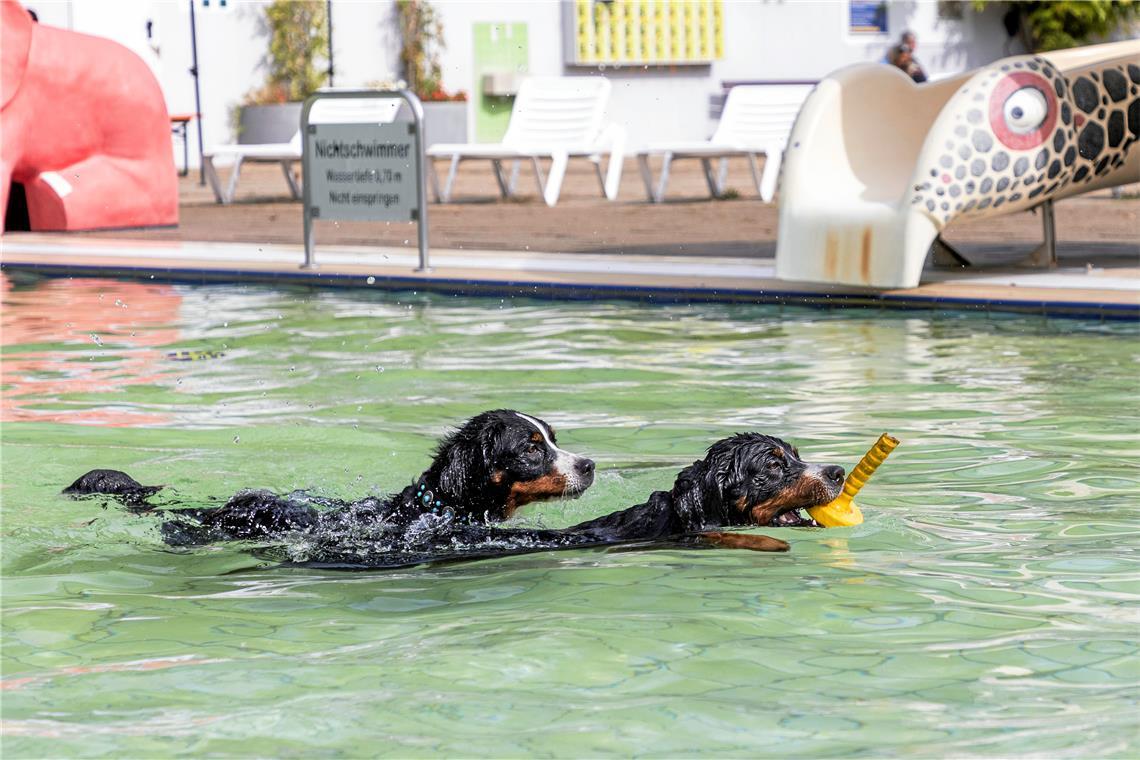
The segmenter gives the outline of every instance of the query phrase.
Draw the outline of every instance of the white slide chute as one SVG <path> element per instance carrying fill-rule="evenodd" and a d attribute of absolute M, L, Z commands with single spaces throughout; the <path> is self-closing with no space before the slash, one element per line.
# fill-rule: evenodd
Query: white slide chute
<path fill-rule="evenodd" d="M 1140 39 L 1011 58 L 953 77 L 917 86 L 897 68 L 881 65 L 859 65 L 837 71 L 820 82 L 799 113 L 786 151 L 781 182 L 777 274 L 781 279 L 890 288 L 917 287 L 928 254 L 944 229 L 956 221 L 1022 211 L 1080 193 L 1140 181 Z"/>

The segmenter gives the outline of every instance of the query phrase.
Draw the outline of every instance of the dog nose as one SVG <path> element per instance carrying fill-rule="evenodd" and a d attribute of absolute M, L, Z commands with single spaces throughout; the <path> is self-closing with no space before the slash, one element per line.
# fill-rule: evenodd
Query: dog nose
<path fill-rule="evenodd" d="M 595 464 L 593 460 L 586 458 L 579 458 L 575 464 L 575 468 L 581 475 L 587 475 L 592 474 L 595 468 Z"/>
<path fill-rule="evenodd" d="M 845 471 L 841 466 L 828 466 L 823 469 L 823 473 L 825 477 L 835 483 L 843 483 L 845 476 Z"/>

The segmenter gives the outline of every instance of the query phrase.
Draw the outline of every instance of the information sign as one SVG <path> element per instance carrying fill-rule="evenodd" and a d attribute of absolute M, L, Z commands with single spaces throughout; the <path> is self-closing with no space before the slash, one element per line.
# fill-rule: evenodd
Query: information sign
<path fill-rule="evenodd" d="M 413 122 L 400 121 L 388 124 L 309 124 L 305 150 L 309 153 L 310 213 L 315 220 L 343 220 L 418 221 L 416 136 Z"/>
<path fill-rule="evenodd" d="M 408 90 L 390 91 L 364 90 L 322 90 L 310 97 L 302 107 L 301 126 L 304 142 L 302 155 L 305 268 L 314 268 L 315 221 L 397 221 L 417 223 L 420 265 L 417 271 L 428 271 L 428 228 L 426 190 L 424 181 L 423 108 L 418 98 Z M 360 118 L 370 107 L 365 102 L 379 103 L 392 98 L 402 98 L 410 108 L 413 120 L 393 121 L 398 111 L 380 106 L 372 117 Z M 326 108 L 319 119 L 310 119 L 315 103 L 330 98 L 344 104 L 345 108 Z"/>
<path fill-rule="evenodd" d="M 887 3 L 882 0 L 865 1 L 857 0 L 849 0 L 849 33 L 863 33 L 884 34 L 888 32 Z"/>

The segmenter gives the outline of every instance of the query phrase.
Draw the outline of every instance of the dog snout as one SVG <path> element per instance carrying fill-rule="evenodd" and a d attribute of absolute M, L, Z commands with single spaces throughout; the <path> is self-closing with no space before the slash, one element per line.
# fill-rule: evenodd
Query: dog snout
<path fill-rule="evenodd" d="M 574 478 L 579 492 L 584 491 L 592 485 L 594 479 L 595 465 L 594 461 L 588 458 L 582 457 L 577 457 L 574 463 Z"/>
<path fill-rule="evenodd" d="M 829 482 L 836 484 L 842 484 L 845 478 L 845 471 L 842 467 L 832 465 L 823 468 L 822 473 Z"/>

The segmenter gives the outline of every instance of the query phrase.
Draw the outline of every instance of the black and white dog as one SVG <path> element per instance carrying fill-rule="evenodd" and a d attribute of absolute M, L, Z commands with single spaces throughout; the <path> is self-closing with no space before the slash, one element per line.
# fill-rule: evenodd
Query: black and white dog
<path fill-rule="evenodd" d="M 719 441 L 711 446 L 704 458 L 681 470 L 670 490 L 653 492 L 646 502 L 563 529 L 508 528 L 476 522 L 437 524 L 428 529 L 403 533 L 317 533 L 278 558 L 319 566 L 349 568 L 390 568 L 433 562 L 491 558 L 543 551 L 627 545 L 644 548 L 677 547 L 715 547 L 779 552 L 789 550 L 787 542 L 761 534 L 729 532 L 725 528 L 818 526 L 799 510 L 826 504 L 841 493 L 845 472 L 841 466 L 804 463 L 795 447 L 778 438 L 755 433 L 743 433 Z"/>
<path fill-rule="evenodd" d="M 476 523 L 503 521 L 524 505 L 537 501 L 581 495 L 594 481 L 594 461 L 558 448 L 554 430 L 543 420 L 512 410 L 493 410 L 474 417 L 440 443 L 430 467 L 403 491 L 385 498 L 370 497 L 354 502 L 314 498 L 299 493 L 283 496 L 262 490 L 241 491 L 220 507 L 170 510 L 163 526 L 164 540 L 178 546 L 230 540 L 264 540 L 299 531 L 334 533 L 339 529 L 354 529 L 371 524 L 383 524 L 387 530 L 410 524 L 422 515 L 437 515 L 449 522 Z M 130 476 L 115 470 L 91 470 L 63 491 L 72 496 L 99 494 L 114 496 L 129 506 L 146 509 L 147 499 L 162 487 L 141 485 Z"/>
<path fill-rule="evenodd" d="M 192 545 L 218 541 L 291 539 L 286 552 L 270 556 L 317 566 L 352 568 L 391 568 L 432 562 L 487 558 L 542 551 L 619 545 L 662 546 L 710 546 L 761 551 L 787 551 L 787 542 L 760 534 L 729 532 L 725 528 L 817 525 L 799 510 L 826 504 L 841 493 L 845 472 L 840 466 L 805 463 L 794 446 L 776 437 L 753 433 L 739 434 L 714 443 L 703 458 L 680 471 L 670 491 L 656 491 L 640 504 L 562 529 L 500 527 L 494 524 L 529 502 L 580 494 L 593 483 L 594 462 L 557 448 L 554 431 L 541 420 L 507 409 L 479 414 L 441 443 L 431 466 L 411 485 L 387 499 L 368 498 L 349 503 L 294 494 L 284 497 L 265 491 L 241 491 L 220 508 L 169 510 L 163 528 L 164 539 L 172 545 Z M 122 472 L 95 469 L 63 491 L 71 495 L 110 494 L 131 506 L 145 508 L 156 487 L 143 486 Z"/>

